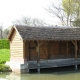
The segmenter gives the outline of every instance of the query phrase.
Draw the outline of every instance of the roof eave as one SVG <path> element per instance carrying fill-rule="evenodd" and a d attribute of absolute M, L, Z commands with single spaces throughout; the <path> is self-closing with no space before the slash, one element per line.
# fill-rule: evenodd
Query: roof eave
<path fill-rule="evenodd" d="M 7 37 L 10 42 L 10 38 L 12 33 L 14 29 L 14 26 L 12 26 L 11 30 L 9 32 L 8 37 Z"/>
<path fill-rule="evenodd" d="M 21 36 L 16 28 L 16 27 L 17 26 L 13 25 L 9 33 L 8 37 L 7 37 L 10 42 L 10 38 L 14 29 L 16 30 L 19 35 L 21 39 L 22 40 L 23 40 Z"/>

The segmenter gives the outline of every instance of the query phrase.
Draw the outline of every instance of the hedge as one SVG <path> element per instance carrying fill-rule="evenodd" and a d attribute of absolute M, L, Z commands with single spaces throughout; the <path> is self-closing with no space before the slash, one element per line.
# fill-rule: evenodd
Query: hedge
<path fill-rule="evenodd" d="M 8 40 L 6 39 L 0 39 L 0 49 L 10 49 L 10 44 Z"/>

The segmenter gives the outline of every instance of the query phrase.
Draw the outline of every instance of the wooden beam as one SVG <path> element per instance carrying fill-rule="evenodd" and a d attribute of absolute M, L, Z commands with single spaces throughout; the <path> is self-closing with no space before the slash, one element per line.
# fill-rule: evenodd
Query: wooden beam
<path fill-rule="evenodd" d="M 79 41 L 77 41 L 77 52 L 79 55 L 80 50 L 79 52 L 80 46 L 79 45 Z"/>
<path fill-rule="evenodd" d="M 29 48 L 28 46 L 29 54 L 29 61 L 31 59 L 30 55 L 31 53 L 30 48 L 29 50 L 30 44 L 30 40 L 29 42 Z"/>
<path fill-rule="evenodd" d="M 37 42 L 39 41 L 34 41 L 34 42 L 37 47 L 38 43 Z M 42 40 L 40 44 L 39 42 L 39 46 L 43 43 Z"/>
<path fill-rule="evenodd" d="M 72 41 L 73 45 L 75 45 L 75 43 L 76 42 Z"/>
<path fill-rule="evenodd" d="M 77 41 L 75 41 L 75 60 L 77 60 Z"/>
<path fill-rule="evenodd" d="M 28 62 L 29 59 L 29 41 L 26 41 L 25 46 L 26 52 L 26 56 Z"/>
<path fill-rule="evenodd" d="M 41 42 L 43 41 L 39 42 L 39 46 L 41 46 L 43 42 Z"/>
<path fill-rule="evenodd" d="M 40 44 L 38 40 L 37 43 L 38 44 L 37 47 L 37 62 L 39 65 L 40 57 Z"/>
<path fill-rule="evenodd" d="M 67 48 L 67 59 L 68 57 L 68 49 L 69 51 L 68 44 L 68 40 L 66 44 Z"/>
<path fill-rule="evenodd" d="M 77 41 L 76 40 L 71 42 L 74 44 L 75 49 L 74 54 L 75 52 L 75 60 L 77 60 L 77 49 L 78 51 L 77 45 Z"/>
<path fill-rule="evenodd" d="M 50 42 L 48 42 L 48 59 L 50 59 Z"/>
<path fill-rule="evenodd" d="M 60 54 L 60 40 L 59 42 L 59 56 Z"/>

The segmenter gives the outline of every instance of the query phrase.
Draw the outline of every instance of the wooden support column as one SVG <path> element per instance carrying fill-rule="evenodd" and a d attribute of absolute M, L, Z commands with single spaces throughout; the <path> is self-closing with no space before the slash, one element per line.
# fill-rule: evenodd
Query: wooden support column
<path fill-rule="evenodd" d="M 60 44 L 60 40 L 59 42 L 59 56 L 61 53 L 61 49 L 60 46 L 61 48 Z"/>
<path fill-rule="evenodd" d="M 30 55 L 31 57 L 30 52 L 31 54 L 30 47 L 30 40 L 29 43 L 29 49 L 28 47 L 29 51 L 29 61 L 31 58 Z"/>
<path fill-rule="evenodd" d="M 27 58 L 26 47 L 26 42 L 27 41 L 23 40 L 23 57 L 24 63 L 27 62 Z"/>
<path fill-rule="evenodd" d="M 41 43 L 38 41 L 37 42 L 37 62 L 38 70 L 37 68 L 38 72 L 39 74 L 40 72 L 40 62 L 39 64 L 40 60 L 40 47 Z"/>
<path fill-rule="evenodd" d="M 41 44 L 38 40 L 37 42 L 37 49 L 36 47 L 37 51 L 37 63 L 39 63 L 40 59 L 40 47 L 42 43 L 41 41 Z"/>
<path fill-rule="evenodd" d="M 71 42 L 73 43 L 75 47 L 75 52 L 74 50 L 75 56 L 75 60 L 77 60 L 77 49 L 78 51 L 77 46 L 77 41 L 76 40 Z"/>
<path fill-rule="evenodd" d="M 68 44 L 68 40 L 66 44 L 67 48 L 67 59 L 68 57 L 68 49 L 69 51 Z"/>
<path fill-rule="evenodd" d="M 48 59 L 50 59 L 50 42 L 48 42 Z"/>
<path fill-rule="evenodd" d="M 75 41 L 75 60 L 77 60 L 77 41 Z"/>
<path fill-rule="evenodd" d="M 80 55 L 80 41 L 78 44 L 78 52 Z"/>
<path fill-rule="evenodd" d="M 37 42 L 37 63 L 39 63 L 40 59 L 40 44 L 38 40 Z"/>

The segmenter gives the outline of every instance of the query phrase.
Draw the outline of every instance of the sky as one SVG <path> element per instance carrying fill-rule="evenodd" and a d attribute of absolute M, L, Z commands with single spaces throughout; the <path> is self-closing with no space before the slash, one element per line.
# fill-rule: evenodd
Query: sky
<path fill-rule="evenodd" d="M 3 28 L 7 28 L 11 26 L 12 24 L 13 26 L 12 22 L 25 16 L 28 17 L 34 18 L 38 18 L 43 20 L 50 24 L 56 25 L 56 24 L 60 23 L 59 19 L 58 19 L 55 17 L 50 16 L 49 13 L 44 9 L 51 5 L 51 3 L 58 4 L 60 0 L 0 0 L 0 25 L 4 26 L 3 27 Z"/>

